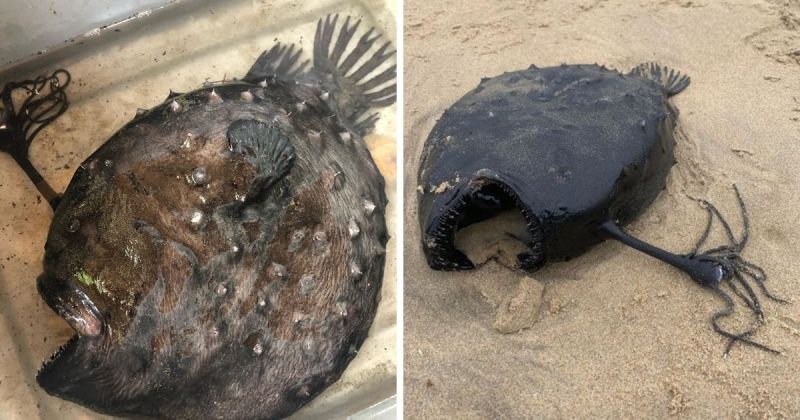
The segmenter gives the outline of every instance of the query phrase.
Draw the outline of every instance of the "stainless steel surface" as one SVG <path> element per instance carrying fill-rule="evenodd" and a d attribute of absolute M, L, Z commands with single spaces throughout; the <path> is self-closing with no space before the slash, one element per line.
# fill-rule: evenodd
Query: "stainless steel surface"
<path fill-rule="evenodd" d="M 24 1 L 12 0 L 4 0 L 0 5 L 0 45 L 0 65 L 5 65 L 59 45 L 84 34 L 92 35 L 99 33 L 98 28 L 129 18 L 145 15 L 153 9 L 168 4 L 171 0 L 31 0 Z"/>

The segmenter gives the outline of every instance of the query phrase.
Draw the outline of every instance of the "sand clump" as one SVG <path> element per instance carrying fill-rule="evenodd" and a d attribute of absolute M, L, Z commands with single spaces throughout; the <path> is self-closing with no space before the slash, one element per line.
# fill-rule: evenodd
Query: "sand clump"
<path fill-rule="evenodd" d="M 495 315 L 493 326 L 495 330 L 501 333 L 515 333 L 523 329 L 532 327 L 537 320 L 545 285 L 534 279 L 524 279 L 518 283 L 514 293 L 508 295 L 506 299 L 501 303 Z"/>

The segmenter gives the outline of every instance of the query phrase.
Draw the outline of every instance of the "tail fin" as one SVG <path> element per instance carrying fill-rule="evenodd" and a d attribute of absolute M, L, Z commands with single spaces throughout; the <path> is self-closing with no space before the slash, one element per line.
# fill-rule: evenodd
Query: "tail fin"
<path fill-rule="evenodd" d="M 58 69 L 50 76 L 40 76 L 35 79 L 9 83 L 5 85 L 0 93 L 0 151 L 10 154 L 24 171 L 54 210 L 60 199 L 60 195 L 55 192 L 29 160 L 28 153 L 30 145 L 38 133 L 67 110 L 68 103 L 65 91 L 71 79 L 70 73 L 63 69 Z M 22 99 L 14 93 L 24 91 L 27 96 Z"/>
<path fill-rule="evenodd" d="M 683 91 L 690 83 L 690 78 L 673 69 L 652 62 L 650 63 L 643 63 L 631 70 L 629 74 L 651 80 L 661 85 L 667 93 L 668 96 L 673 96 Z M 667 77 L 663 80 L 662 75 Z"/>
<path fill-rule="evenodd" d="M 345 57 L 345 53 L 350 45 L 361 23 L 360 19 L 351 25 L 349 16 L 345 18 L 343 23 L 337 26 L 339 15 L 329 16 L 318 21 L 314 42 L 313 71 L 324 89 L 329 92 L 328 102 L 338 115 L 356 131 L 362 135 L 370 130 L 377 119 L 376 114 L 366 115 L 370 109 L 388 106 L 396 102 L 396 65 L 388 62 L 396 51 L 390 50 L 391 42 L 386 41 L 367 58 L 367 54 L 381 37 L 374 28 L 369 28 L 359 39 Z M 334 35 L 339 30 L 332 51 L 330 48 Z"/>

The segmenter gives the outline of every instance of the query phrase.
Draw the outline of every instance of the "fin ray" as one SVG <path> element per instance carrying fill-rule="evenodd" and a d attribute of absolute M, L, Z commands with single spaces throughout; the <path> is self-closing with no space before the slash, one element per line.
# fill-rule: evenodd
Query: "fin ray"
<path fill-rule="evenodd" d="M 673 69 L 652 62 L 641 64 L 633 69 L 627 74 L 651 80 L 661 85 L 666 92 L 668 96 L 673 96 L 683 91 L 690 83 L 690 78 Z"/>
<path fill-rule="evenodd" d="M 361 87 L 365 90 L 370 90 L 379 86 L 396 78 L 396 67 L 391 67 L 369 80 L 363 83 L 361 83 Z"/>
<path fill-rule="evenodd" d="M 309 62 L 307 61 L 297 64 L 302 53 L 302 49 L 298 49 L 295 54 L 295 45 L 291 43 L 288 47 L 285 44 L 277 43 L 270 49 L 263 52 L 242 80 L 253 83 L 259 82 L 267 78 L 275 78 L 285 80 L 291 80 L 296 78 L 305 72 Z"/>
<path fill-rule="evenodd" d="M 396 54 L 390 42 L 382 42 L 379 48 L 372 49 L 382 37 L 374 27 L 366 28 L 356 41 L 356 33 L 361 24 L 361 19 L 352 22 L 350 17 L 339 20 L 338 15 L 331 17 L 330 15 L 318 20 L 314 43 L 313 64 L 312 72 L 324 90 L 330 93 L 328 103 L 345 125 L 362 135 L 371 129 L 377 119 L 376 114 L 368 114 L 369 109 L 388 106 L 396 102 L 396 64 L 387 65 L 392 56 Z"/>
<path fill-rule="evenodd" d="M 346 74 L 371 47 L 378 36 L 368 39 L 374 31 L 374 28 L 370 28 L 360 39 L 357 45 L 350 53 L 342 64 L 337 68 L 341 74 Z"/>
<path fill-rule="evenodd" d="M 355 83 L 361 81 L 366 75 L 375 70 L 396 52 L 392 51 L 386 54 L 385 52 L 391 44 L 388 41 L 376 51 L 371 58 L 364 63 L 361 67 L 348 77 L 348 79 Z"/>
<path fill-rule="evenodd" d="M 236 154 L 241 154 L 256 167 L 258 172 L 247 194 L 246 203 L 259 202 L 275 183 L 289 173 L 295 158 L 294 149 L 285 133 L 277 127 L 268 125 L 262 122 L 254 120 L 237 120 L 230 125 L 227 132 L 230 150 Z"/>
<path fill-rule="evenodd" d="M 340 32 L 333 50 L 329 58 L 332 65 L 337 65 L 341 57 L 356 31 L 360 25 L 361 20 L 358 20 L 352 27 L 348 27 L 350 18 L 349 15 L 346 19 Z"/>

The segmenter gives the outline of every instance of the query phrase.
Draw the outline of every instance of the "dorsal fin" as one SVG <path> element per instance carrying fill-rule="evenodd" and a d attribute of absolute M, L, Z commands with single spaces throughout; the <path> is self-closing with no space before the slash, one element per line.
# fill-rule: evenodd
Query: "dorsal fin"
<path fill-rule="evenodd" d="M 268 79 L 295 80 L 303 76 L 309 61 L 307 60 L 298 64 L 303 49 L 295 49 L 294 44 L 287 45 L 278 43 L 269 50 L 263 52 L 242 80 L 252 83 L 258 83 Z"/>

